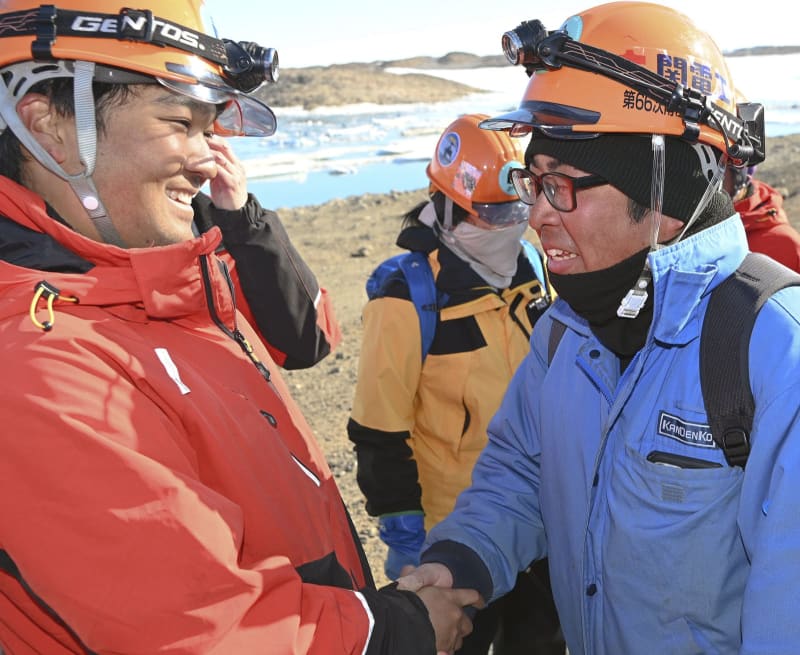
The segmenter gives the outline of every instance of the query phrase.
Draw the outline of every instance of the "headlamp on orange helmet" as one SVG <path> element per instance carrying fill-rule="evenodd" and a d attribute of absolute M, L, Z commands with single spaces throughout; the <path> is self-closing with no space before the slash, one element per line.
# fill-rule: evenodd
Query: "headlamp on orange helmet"
<path fill-rule="evenodd" d="M 585 138 L 607 132 L 657 133 L 678 136 L 690 142 L 706 142 L 741 164 L 753 165 L 765 160 L 763 106 L 752 102 L 734 107 L 729 73 L 722 54 L 709 36 L 695 27 L 687 17 L 667 7 L 643 2 L 615 2 L 590 9 L 568 19 L 557 31 L 547 31 L 539 20 L 525 21 L 502 36 L 501 45 L 510 64 L 523 65 L 531 80 L 518 110 L 483 122 L 483 128 L 524 133 L 534 128 L 557 138 Z"/>
<path fill-rule="evenodd" d="M 124 246 L 107 212 L 93 180 L 97 151 L 94 83 L 129 84 L 160 84 L 172 91 L 220 108 L 213 132 L 225 136 L 271 136 L 276 130 L 276 119 L 271 109 L 251 93 L 264 83 L 278 79 L 278 58 L 275 50 L 252 43 L 218 39 L 210 34 L 202 17 L 203 0 L 139 0 L 137 9 L 120 6 L 120 0 L 58 0 L 58 4 L 40 4 L 27 0 L 0 0 L 0 133 L 9 129 L 38 162 L 70 185 L 105 242 Z M 84 170 L 69 175 L 25 127 L 15 109 L 22 98 L 38 84 L 56 78 L 72 78 L 74 93 L 74 119 L 79 136 L 77 151 Z"/>
<path fill-rule="evenodd" d="M 108 0 L 63 0 L 57 5 L 39 5 L 23 0 L 9 0 L 0 4 L 0 9 L 11 10 L 0 14 L 0 68 L 6 69 L 18 62 L 83 61 L 149 76 L 170 89 L 204 102 L 231 105 L 217 132 L 225 136 L 269 136 L 275 132 L 276 122 L 273 112 L 258 99 L 249 95 L 264 83 L 277 81 L 279 74 L 279 59 L 276 51 L 253 42 L 239 42 L 217 38 L 205 32 L 199 17 L 200 0 L 183 0 L 166 3 L 141 2 L 155 7 L 161 16 L 150 9 L 130 9 Z"/>

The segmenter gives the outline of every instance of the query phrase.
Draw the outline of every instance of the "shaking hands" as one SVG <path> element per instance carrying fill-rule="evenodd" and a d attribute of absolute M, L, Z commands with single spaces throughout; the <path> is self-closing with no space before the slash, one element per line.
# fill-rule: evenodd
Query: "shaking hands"
<path fill-rule="evenodd" d="M 442 564 L 434 563 L 427 563 L 415 568 L 408 567 L 403 571 L 404 575 L 398 579 L 398 589 L 415 592 L 426 606 L 436 637 L 436 645 L 439 655 L 450 655 L 460 648 L 464 639 L 472 630 L 471 618 L 476 610 L 484 607 L 485 603 L 477 591 L 469 589 L 452 589 L 453 579 L 449 569 Z"/>

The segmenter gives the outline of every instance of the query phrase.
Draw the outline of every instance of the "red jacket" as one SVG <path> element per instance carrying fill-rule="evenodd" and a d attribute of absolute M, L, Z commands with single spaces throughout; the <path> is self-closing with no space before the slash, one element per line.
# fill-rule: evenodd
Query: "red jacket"
<path fill-rule="evenodd" d="M 757 179 L 752 179 L 750 183 L 749 195 L 734 204 L 735 209 L 740 215 L 744 224 L 749 245 L 751 251 L 765 254 L 795 271 L 800 272 L 800 234 L 790 224 L 783 208 L 783 198 L 779 192 L 767 184 Z"/>
<path fill-rule="evenodd" d="M 195 240 L 161 248 L 125 250 L 90 241 L 49 217 L 41 198 L 4 178 L 0 182 L 0 237 L 0 260 L 21 249 L 30 260 L 48 264 L 37 268 L 0 262 L 0 452 L 0 643 L 8 655 L 83 653 L 168 653 L 232 655 L 262 653 L 403 653 L 403 639 L 422 640 L 424 653 L 433 651 L 433 634 L 423 606 L 411 593 L 375 590 L 360 545 L 326 461 L 265 348 L 235 308 L 226 269 L 213 253 L 221 238 L 216 228 Z M 43 280 L 60 291 L 49 314 L 46 296 L 34 303 L 34 291 Z"/>

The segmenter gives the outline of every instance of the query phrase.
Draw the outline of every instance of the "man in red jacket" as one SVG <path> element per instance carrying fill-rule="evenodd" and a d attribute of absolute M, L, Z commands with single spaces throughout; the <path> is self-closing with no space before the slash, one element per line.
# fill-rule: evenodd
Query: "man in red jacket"
<path fill-rule="evenodd" d="M 745 228 L 749 246 L 752 251 L 766 254 L 782 264 L 800 273 L 800 234 L 790 225 L 783 207 L 783 198 L 779 191 L 762 181 L 754 177 L 755 167 L 739 168 L 729 166 L 726 172 L 724 184 L 726 190 L 734 201 L 734 208 L 740 215 Z"/>
<path fill-rule="evenodd" d="M 141 0 L 132 10 L 110 0 L 60 0 L 56 6 L 10 0 L 0 3 L 0 155 L 0 441 L 0 647 L 6 655 L 162 653 L 240 655 L 259 653 L 335 653 L 396 654 L 453 651 L 471 627 L 461 607 L 479 601 L 476 591 L 427 589 L 416 594 L 374 586 L 362 549 L 325 458 L 260 337 L 237 306 L 236 284 L 225 257 L 217 254 L 223 236 L 215 226 L 197 236 L 195 199 L 205 183 L 223 180 L 229 163 L 215 135 L 271 135 L 275 129 L 275 115 L 251 93 L 276 74 L 274 53 L 254 43 L 219 40 L 202 27 L 201 0 Z"/>

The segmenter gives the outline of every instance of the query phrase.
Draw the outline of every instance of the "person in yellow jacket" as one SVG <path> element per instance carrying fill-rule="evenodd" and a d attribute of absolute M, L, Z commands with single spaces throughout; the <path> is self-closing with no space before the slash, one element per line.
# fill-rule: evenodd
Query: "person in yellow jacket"
<path fill-rule="evenodd" d="M 524 166 L 523 153 L 516 141 L 505 133 L 482 130 L 478 124 L 488 116 L 475 114 L 459 117 L 444 130 L 426 172 L 430 182 L 430 198 L 407 213 L 396 244 L 403 249 L 426 253 L 440 296 L 435 336 L 424 357 L 420 323 L 405 277 L 397 273 L 384 284 L 382 293 L 367 302 L 363 312 L 363 336 L 358 379 L 348 431 L 357 455 L 357 478 L 370 515 L 379 517 L 381 538 L 389 548 L 384 570 L 389 578 L 396 579 L 405 565 L 415 565 L 426 531 L 452 511 L 458 494 L 470 483 L 472 469 L 487 440 L 486 429 L 518 364 L 528 351 L 532 326 L 549 304 L 548 285 L 540 262 L 527 258 L 520 242 L 526 232 L 528 212 L 509 183 L 509 170 Z M 476 614 L 473 634 L 466 638 L 459 654 L 485 654 L 494 640 L 495 655 L 561 653 L 565 650 L 550 592 L 545 566 L 537 563 L 535 572 L 523 573 L 513 593 Z"/>

